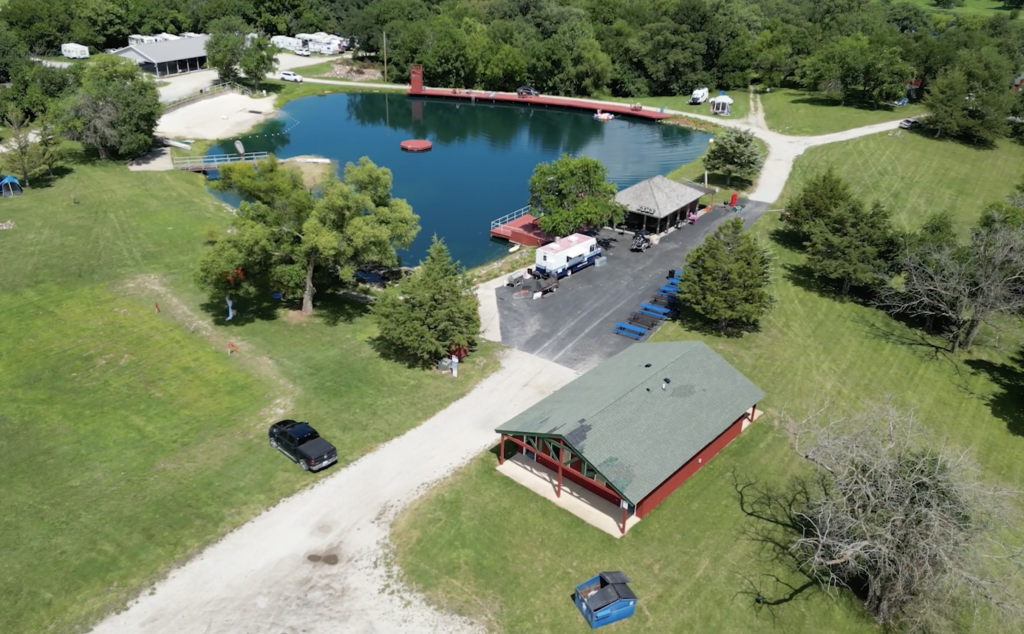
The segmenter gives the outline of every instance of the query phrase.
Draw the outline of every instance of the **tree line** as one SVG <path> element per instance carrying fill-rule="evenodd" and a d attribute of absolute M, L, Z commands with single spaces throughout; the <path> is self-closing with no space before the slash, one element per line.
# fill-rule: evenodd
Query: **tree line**
<path fill-rule="evenodd" d="M 909 1 L 855 0 L 657 0 L 641 3 L 624 0 L 329 0 L 75 0 L 10 0 L 0 17 L 35 54 L 56 54 L 62 42 L 74 41 L 100 49 L 124 46 L 129 33 L 209 31 L 216 19 L 232 17 L 269 36 L 322 30 L 353 36 L 362 53 L 380 56 L 387 32 L 388 57 L 400 79 L 405 77 L 409 63 L 421 62 L 430 85 L 513 90 L 528 81 L 543 91 L 565 94 L 636 96 L 685 94 L 702 85 L 725 88 L 744 87 L 755 80 L 770 86 L 797 84 L 839 101 L 875 105 L 902 96 L 905 83 L 918 77 L 924 90 L 943 73 L 965 62 L 957 59 L 962 50 L 990 50 L 1003 61 L 990 70 L 1004 88 L 1024 66 L 1024 24 L 1010 11 L 991 17 L 934 12 Z"/>

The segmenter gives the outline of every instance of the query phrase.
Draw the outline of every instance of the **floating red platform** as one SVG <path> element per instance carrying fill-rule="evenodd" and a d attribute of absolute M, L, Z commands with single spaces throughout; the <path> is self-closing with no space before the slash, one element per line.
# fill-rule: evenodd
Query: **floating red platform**
<path fill-rule="evenodd" d="M 550 242 L 551 238 L 538 227 L 536 218 L 528 213 L 515 219 L 491 229 L 490 234 L 495 237 L 506 239 L 511 242 L 525 246 L 539 246 Z"/>
<path fill-rule="evenodd" d="M 411 152 L 424 152 L 430 150 L 432 147 L 432 141 L 421 139 L 411 139 L 400 142 L 400 149 Z"/>
<path fill-rule="evenodd" d="M 415 86 L 406 93 L 411 96 L 458 99 L 464 101 L 487 103 L 508 103 L 523 106 L 533 106 L 556 107 L 585 110 L 593 112 L 611 113 L 617 116 L 628 116 L 654 120 L 661 120 L 674 116 L 664 112 L 659 108 L 644 107 L 639 104 L 615 104 L 584 99 L 550 96 L 545 95 L 520 97 L 517 93 L 454 89 L 432 88 L 425 87 L 418 89 Z"/>

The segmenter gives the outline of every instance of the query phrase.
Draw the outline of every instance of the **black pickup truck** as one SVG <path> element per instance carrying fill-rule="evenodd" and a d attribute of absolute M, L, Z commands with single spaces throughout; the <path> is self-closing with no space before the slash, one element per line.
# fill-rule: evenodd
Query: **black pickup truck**
<path fill-rule="evenodd" d="M 283 420 L 271 426 L 268 434 L 271 447 L 276 448 L 298 464 L 305 471 L 317 471 L 330 465 L 337 461 L 337 450 L 333 445 L 321 437 L 313 427 L 305 422 L 297 422 L 293 420 Z"/>

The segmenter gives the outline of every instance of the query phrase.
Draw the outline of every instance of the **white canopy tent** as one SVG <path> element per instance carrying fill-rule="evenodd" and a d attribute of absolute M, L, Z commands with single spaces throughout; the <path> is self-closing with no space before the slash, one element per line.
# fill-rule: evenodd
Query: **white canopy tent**
<path fill-rule="evenodd" d="M 729 115 L 731 112 L 731 104 L 735 101 L 730 97 L 723 93 L 709 100 L 711 106 L 711 110 L 713 114 Z"/>

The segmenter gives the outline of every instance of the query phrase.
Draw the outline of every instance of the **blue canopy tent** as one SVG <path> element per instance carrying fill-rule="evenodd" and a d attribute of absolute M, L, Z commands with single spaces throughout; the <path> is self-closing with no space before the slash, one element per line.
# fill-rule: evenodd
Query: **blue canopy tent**
<path fill-rule="evenodd" d="M 22 195 L 23 191 L 18 179 L 10 175 L 5 175 L 0 182 L 0 196 L 4 197 L 8 197 Z"/>

